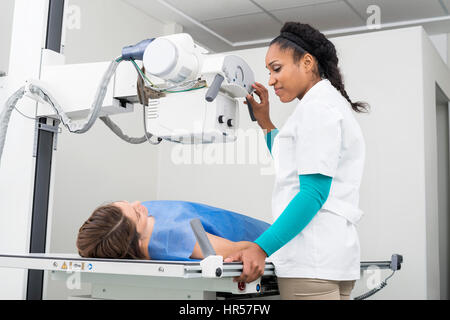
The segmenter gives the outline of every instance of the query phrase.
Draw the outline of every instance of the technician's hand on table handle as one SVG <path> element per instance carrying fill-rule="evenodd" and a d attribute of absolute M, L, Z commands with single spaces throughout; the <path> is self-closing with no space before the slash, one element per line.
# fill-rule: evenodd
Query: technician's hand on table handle
<path fill-rule="evenodd" d="M 244 282 L 249 283 L 257 279 L 263 275 L 265 267 L 265 260 L 267 255 L 256 243 L 252 243 L 249 247 L 232 255 L 228 257 L 224 260 L 225 263 L 234 262 L 243 262 L 243 270 L 240 276 L 234 278 L 234 282 Z"/>

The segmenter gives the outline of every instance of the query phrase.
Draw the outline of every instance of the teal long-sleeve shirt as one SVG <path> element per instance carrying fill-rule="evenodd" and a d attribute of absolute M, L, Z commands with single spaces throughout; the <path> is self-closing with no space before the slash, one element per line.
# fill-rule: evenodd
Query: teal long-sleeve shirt
<path fill-rule="evenodd" d="M 331 185 L 332 178 L 321 174 L 310 174 L 306 175 L 299 175 L 300 190 L 277 219 L 255 242 L 266 252 L 267 256 L 271 255 L 290 241 L 306 227 L 327 200 Z M 270 153 L 272 148 L 273 140 L 278 132 L 278 129 L 274 129 L 266 135 L 266 140 Z"/>

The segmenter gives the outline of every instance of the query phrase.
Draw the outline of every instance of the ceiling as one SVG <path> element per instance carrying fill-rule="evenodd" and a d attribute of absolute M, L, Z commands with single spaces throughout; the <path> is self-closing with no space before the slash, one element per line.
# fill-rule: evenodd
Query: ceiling
<path fill-rule="evenodd" d="M 183 32 L 190 33 L 199 44 L 213 52 L 219 52 L 243 49 L 267 45 L 278 33 L 285 21 L 296 21 L 310 24 L 330 37 L 340 35 L 372 31 L 367 27 L 367 21 L 373 21 L 378 7 L 381 28 L 386 29 L 418 25 L 422 25 L 429 34 L 450 33 L 450 0 L 275 0 L 125 0 L 121 0 L 161 22 L 167 24 L 175 23 L 183 27 Z M 378 6 L 373 9 L 369 6 Z"/>

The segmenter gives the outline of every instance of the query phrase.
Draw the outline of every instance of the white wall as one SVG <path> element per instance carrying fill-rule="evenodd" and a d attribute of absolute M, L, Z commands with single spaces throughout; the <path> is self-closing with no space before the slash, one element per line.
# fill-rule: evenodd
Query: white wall
<path fill-rule="evenodd" d="M 12 30 L 13 14 L 14 6 L 14 0 L 2 0 L 0 3 L 0 71 L 8 72 L 9 66 L 9 59 L 10 49 Z"/>
<path fill-rule="evenodd" d="M 66 16 L 66 36 L 64 53 L 67 59 L 66 63 L 70 64 L 75 63 L 83 63 L 109 61 L 121 54 L 121 49 L 125 46 L 134 44 L 144 39 L 162 35 L 165 29 L 165 25 L 135 8 L 120 0 L 108 0 L 107 4 L 101 0 L 67 0 L 68 4 L 68 10 Z"/>
<path fill-rule="evenodd" d="M 439 275 L 444 272 L 448 274 L 449 270 L 442 270 L 441 267 L 444 266 L 439 256 L 439 251 L 444 250 L 448 252 L 448 243 L 442 243 L 442 237 L 439 233 L 441 223 L 445 223 L 445 220 L 439 219 L 443 212 L 439 213 L 439 194 L 438 190 L 439 182 L 438 174 L 446 171 L 439 171 L 437 128 L 438 130 L 437 117 L 438 100 L 436 97 L 436 84 L 441 89 L 448 102 L 450 95 L 450 73 L 448 67 L 445 63 L 439 56 L 428 37 L 427 38 L 423 32 L 422 39 L 424 49 L 422 58 L 424 74 L 423 78 L 424 92 L 424 114 L 425 136 L 425 175 L 426 197 L 427 253 L 427 283 L 428 293 L 430 298 L 439 298 L 440 286 L 447 286 L 446 278 Z M 448 210 L 446 213 L 448 218 Z"/>
<path fill-rule="evenodd" d="M 448 34 L 438 34 L 436 35 L 430 35 L 429 38 L 435 47 L 440 56 L 445 63 L 447 63 L 448 59 Z"/>

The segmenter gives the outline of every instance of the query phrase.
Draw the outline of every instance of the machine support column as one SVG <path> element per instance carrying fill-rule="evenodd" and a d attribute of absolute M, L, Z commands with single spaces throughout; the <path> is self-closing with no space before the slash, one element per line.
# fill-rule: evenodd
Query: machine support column
<path fill-rule="evenodd" d="M 36 160 L 33 202 L 31 224 L 30 246 L 29 253 L 45 253 L 47 236 L 49 199 L 51 181 L 52 159 L 54 147 L 54 142 L 56 138 L 59 122 L 58 120 L 43 118 L 39 118 L 36 123 L 36 130 L 34 155 Z M 58 52 L 61 50 L 61 40 L 63 29 L 64 4 L 65 0 L 49 0 L 49 7 L 47 28 L 46 43 L 45 48 Z M 43 296 L 44 271 L 40 270 L 29 270 L 28 273 L 26 300 L 41 300 Z"/>

